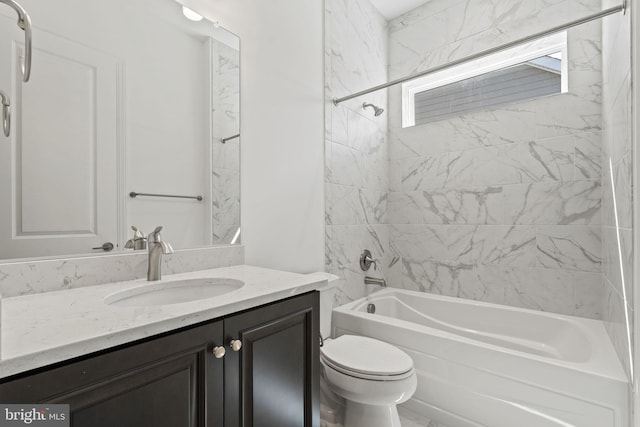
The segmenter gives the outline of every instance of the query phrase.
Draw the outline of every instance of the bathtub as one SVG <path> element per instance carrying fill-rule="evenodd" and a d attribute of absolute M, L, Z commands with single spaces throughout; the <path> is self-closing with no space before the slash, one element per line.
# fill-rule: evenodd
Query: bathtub
<path fill-rule="evenodd" d="M 332 326 L 334 335 L 355 334 L 376 338 L 396 345 L 412 357 L 418 376 L 418 389 L 412 398 L 402 406 L 449 427 L 542 427 L 546 426 L 607 427 L 628 427 L 628 381 L 601 322 L 587 319 L 397 289 L 387 289 L 332 310 Z M 376 313 L 367 313 L 374 305 Z"/>

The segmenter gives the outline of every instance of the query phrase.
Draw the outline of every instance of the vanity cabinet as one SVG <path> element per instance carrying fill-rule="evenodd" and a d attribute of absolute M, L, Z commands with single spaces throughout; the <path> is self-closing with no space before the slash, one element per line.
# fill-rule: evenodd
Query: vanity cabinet
<path fill-rule="evenodd" d="M 210 353 L 212 346 L 222 344 L 223 332 L 223 320 L 210 323 L 101 354 L 29 375 L 0 385 L 0 403 L 57 403 L 70 405 L 72 427 L 147 426 L 205 426 L 220 425 L 223 416 L 222 391 L 218 385 L 224 382 L 224 364 Z"/>
<path fill-rule="evenodd" d="M 230 351 L 225 356 L 225 377 L 224 396 L 239 396 L 225 403 L 225 427 L 251 426 L 256 427 L 284 427 L 319 426 L 319 313 L 317 293 L 304 298 L 288 300 L 284 305 L 274 304 L 229 317 L 224 322 L 225 343 L 239 339 L 243 346 L 239 352 Z"/>
<path fill-rule="evenodd" d="M 72 427 L 160 427 L 223 426 L 288 427 L 319 427 L 319 328 L 317 292 L 312 292 L 169 333 L 4 380 L 0 385 L 0 403 L 61 403 L 70 405 Z M 225 356 L 218 358 L 213 354 L 216 347 L 225 347 Z"/>

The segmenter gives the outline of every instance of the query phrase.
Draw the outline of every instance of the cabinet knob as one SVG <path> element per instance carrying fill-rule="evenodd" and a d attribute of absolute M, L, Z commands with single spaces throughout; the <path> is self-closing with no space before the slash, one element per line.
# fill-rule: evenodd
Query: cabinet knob
<path fill-rule="evenodd" d="M 235 352 L 239 351 L 242 347 L 242 342 L 239 340 L 231 340 L 230 342 L 230 346 L 233 351 Z"/>
<path fill-rule="evenodd" d="M 226 352 L 225 348 L 221 346 L 217 346 L 213 348 L 212 352 L 214 356 L 218 359 L 219 359 L 223 358 Z"/>

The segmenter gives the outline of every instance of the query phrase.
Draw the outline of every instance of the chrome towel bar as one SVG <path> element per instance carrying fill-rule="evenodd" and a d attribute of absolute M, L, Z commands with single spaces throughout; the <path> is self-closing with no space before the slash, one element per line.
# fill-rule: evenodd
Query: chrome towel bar
<path fill-rule="evenodd" d="M 135 198 L 139 196 L 162 197 L 171 198 L 194 199 L 199 201 L 203 201 L 203 197 L 199 195 L 197 196 L 192 196 L 172 195 L 160 194 L 146 193 L 130 192 L 129 195 L 131 198 Z"/>
<path fill-rule="evenodd" d="M 221 140 L 222 143 L 224 144 L 229 141 L 240 137 L 240 136 L 239 132 L 238 134 L 222 139 Z"/>

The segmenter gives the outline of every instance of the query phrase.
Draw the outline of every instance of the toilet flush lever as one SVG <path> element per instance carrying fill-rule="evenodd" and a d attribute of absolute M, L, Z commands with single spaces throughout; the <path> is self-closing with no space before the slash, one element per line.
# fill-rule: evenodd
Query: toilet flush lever
<path fill-rule="evenodd" d="M 377 270 L 377 260 L 373 258 L 372 257 L 371 253 L 369 250 L 365 249 L 361 255 L 360 260 L 360 266 L 363 272 L 369 270 L 370 267 L 373 263 L 374 269 L 375 270 Z"/>

